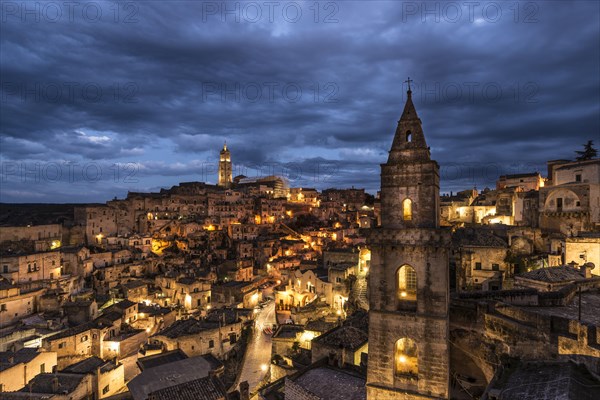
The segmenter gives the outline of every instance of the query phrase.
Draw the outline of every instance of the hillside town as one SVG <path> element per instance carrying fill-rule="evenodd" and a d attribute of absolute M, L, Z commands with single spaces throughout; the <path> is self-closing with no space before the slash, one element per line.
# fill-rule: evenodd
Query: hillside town
<path fill-rule="evenodd" d="M 439 166 L 432 160 L 410 91 L 382 173 L 381 190 L 373 195 L 360 188 L 326 189 L 291 187 L 285 178 L 232 176 L 235 149 L 224 145 L 219 154 L 218 183 L 184 182 L 155 193 L 129 192 L 125 198 L 94 204 L 1 204 L 0 217 L 0 399 L 124 399 L 143 400 L 290 399 L 390 399 L 397 398 L 510 399 L 600 399 L 600 160 L 591 143 L 572 160 L 548 160 L 547 171 L 522 171 L 518 174 L 498 176 L 495 187 L 440 194 Z"/>

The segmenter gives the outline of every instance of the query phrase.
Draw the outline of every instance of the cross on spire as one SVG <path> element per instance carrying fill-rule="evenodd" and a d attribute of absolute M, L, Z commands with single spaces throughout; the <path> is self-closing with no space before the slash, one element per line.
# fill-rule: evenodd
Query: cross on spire
<path fill-rule="evenodd" d="M 408 84 L 408 91 L 411 92 L 411 85 L 410 87 L 411 82 L 412 82 L 414 81 L 410 79 L 410 77 L 408 77 L 408 79 L 405 81 L 403 82 Z"/>

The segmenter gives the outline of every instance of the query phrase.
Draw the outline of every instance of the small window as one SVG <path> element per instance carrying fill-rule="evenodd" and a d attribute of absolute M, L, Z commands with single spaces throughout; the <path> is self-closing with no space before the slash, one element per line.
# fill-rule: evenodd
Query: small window
<path fill-rule="evenodd" d="M 397 278 L 397 297 L 399 301 L 416 301 L 417 291 L 417 276 L 416 272 L 413 267 L 408 265 L 404 265 L 396 272 Z"/>
<path fill-rule="evenodd" d="M 498 271 L 500 270 L 499 265 L 500 264 L 493 263 L 492 266 L 492 270 L 494 271 Z"/>
<path fill-rule="evenodd" d="M 475 270 L 481 270 L 482 268 L 482 263 L 480 262 L 476 262 L 475 265 Z"/>
<path fill-rule="evenodd" d="M 576 174 L 575 176 L 575 180 L 576 182 L 580 182 L 582 181 L 582 177 L 581 174 Z"/>
<path fill-rule="evenodd" d="M 102 389 L 103 394 L 107 394 L 110 390 L 109 385 L 106 385 L 103 389 L 103 391 Z"/>
<path fill-rule="evenodd" d="M 45 363 L 41 363 L 40 366 L 40 373 L 42 374 L 46 372 L 45 367 Z"/>
<path fill-rule="evenodd" d="M 411 142 L 412 140 L 412 133 L 409 129 L 406 133 L 406 142 Z"/>
<path fill-rule="evenodd" d="M 214 348 L 214 340 L 209 340 L 209 348 Z"/>
<path fill-rule="evenodd" d="M 394 371 L 396 376 L 409 375 L 418 375 L 418 351 L 416 342 L 409 338 L 401 338 L 395 343 L 394 366 L 395 366 Z"/>
<path fill-rule="evenodd" d="M 0 311 L 7 311 L 7 305 L 5 304 L 1 304 L 0 307 Z"/>
<path fill-rule="evenodd" d="M 66 344 L 65 342 L 61 342 L 60 344 L 59 342 L 58 348 L 60 349 L 64 348 Z"/>
<path fill-rule="evenodd" d="M 407 221 L 412 219 L 412 201 L 408 198 L 403 201 L 402 206 L 403 204 L 403 219 Z"/>

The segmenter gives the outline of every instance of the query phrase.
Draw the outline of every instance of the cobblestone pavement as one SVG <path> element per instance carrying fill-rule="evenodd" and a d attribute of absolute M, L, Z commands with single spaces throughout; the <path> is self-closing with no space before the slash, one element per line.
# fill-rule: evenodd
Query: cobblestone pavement
<path fill-rule="evenodd" d="M 268 368 L 270 364 L 272 347 L 271 342 L 271 336 L 262 332 L 265 327 L 272 327 L 275 322 L 275 306 L 274 302 L 270 302 L 267 306 L 258 312 L 255 321 L 254 327 L 249 337 L 246 353 L 244 358 L 241 372 L 234 387 L 238 388 L 239 382 L 248 381 L 249 385 L 250 393 L 254 392 L 265 376 Z"/>

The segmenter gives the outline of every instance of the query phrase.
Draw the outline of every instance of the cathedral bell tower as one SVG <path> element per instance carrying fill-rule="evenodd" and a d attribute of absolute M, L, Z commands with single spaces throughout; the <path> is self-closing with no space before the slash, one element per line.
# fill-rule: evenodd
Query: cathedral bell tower
<path fill-rule="evenodd" d="M 230 153 L 225 142 L 223 148 L 220 152 L 219 168 L 218 173 L 218 186 L 222 187 L 227 188 L 231 187 L 232 181 L 232 166 Z"/>
<path fill-rule="evenodd" d="M 369 347 L 367 381 L 367 400 L 404 399 L 447 399 L 449 395 L 449 347 L 448 343 L 449 321 L 448 316 L 449 284 L 448 247 L 450 240 L 449 233 L 439 229 L 439 165 L 431 159 L 419 117 L 413 103 L 409 80 L 408 97 L 397 127 L 387 162 L 381 165 L 381 226 L 372 230 L 368 242 L 372 255 L 369 283 L 370 297 L 369 326 Z"/>

